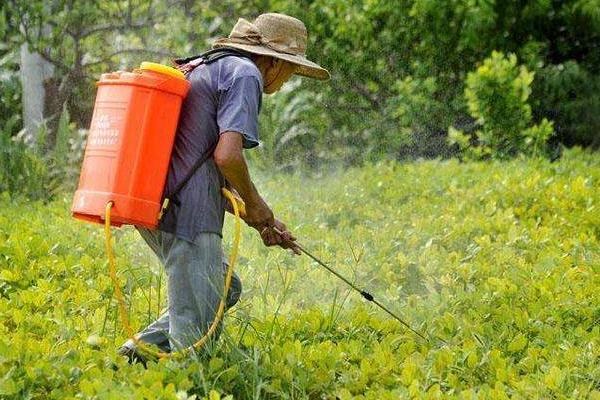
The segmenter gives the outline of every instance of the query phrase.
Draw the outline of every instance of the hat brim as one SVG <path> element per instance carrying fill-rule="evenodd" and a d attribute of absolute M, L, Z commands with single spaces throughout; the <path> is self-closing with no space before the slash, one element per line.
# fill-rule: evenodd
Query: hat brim
<path fill-rule="evenodd" d="M 297 65 L 297 68 L 295 74 L 320 80 L 326 80 L 330 79 L 330 74 L 328 71 L 317 64 L 307 59 L 303 56 L 281 53 L 263 46 L 257 45 L 249 45 L 224 41 L 213 45 L 213 48 L 221 48 L 225 47 L 239 49 L 254 54 L 268 56 L 281 59 Z"/>

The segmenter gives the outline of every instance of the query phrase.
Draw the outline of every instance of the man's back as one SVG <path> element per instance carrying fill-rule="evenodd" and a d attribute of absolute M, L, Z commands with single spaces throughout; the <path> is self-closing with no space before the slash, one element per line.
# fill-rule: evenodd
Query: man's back
<path fill-rule="evenodd" d="M 217 143 L 220 133 L 234 131 L 242 134 L 245 148 L 258 146 L 258 113 L 260 108 L 263 84 L 261 73 L 251 60 L 243 57 L 227 56 L 207 65 L 202 64 L 187 75 L 192 87 L 182 106 L 176 140 L 172 154 L 166 188 L 166 193 L 170 193 L 185 176 L 197 160 Z M 223 184 L 223 178 L 212 160 L 208 159 L 196 172 L 177 196 L 178 204 L 172 204 L 160 223 L 160 230 L 172 233 L 185 240 L 192 241 L 201 232 L 212 232 L 221 235 L 224 213 L 225 201 L 219 192 Z"/>

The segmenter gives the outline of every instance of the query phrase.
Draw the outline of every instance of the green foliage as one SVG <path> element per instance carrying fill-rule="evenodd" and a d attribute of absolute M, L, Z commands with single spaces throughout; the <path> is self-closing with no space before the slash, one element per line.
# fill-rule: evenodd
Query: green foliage
<path fill-rule="evenodd" d="M 472 158 L 483 158 L 490 157 L 500 159 L 506 159 L 519 154 L 540 154 L 544 153 L 546 142 L 553 133 L 553 124 L 545 119 L 538 125 L 531 126 L 532 116 L 531 108 L 528 101 L 534 76 L 525 66 L 517 66 L 517 58 L 513 53 L 506 58 L 501 52 L 494 52 L 475 71 L 468 74 L 465 94 L 470 114 L 482 128 L 474 133 L 477 139 L 474 149 L 469 138 L 465 137 L 463 133 L 453 128 L 449 131 L 449 139 L 452 144 L 458 144 L 462 151 Z"/>
<path fill-rule="evenodd" d="M 49 140 L 53 142 L 58 118 L 66 102 L 77 128 L 87 128 L 93 106 L 94 82 L 102 72 L 118 69 L 133 69 L 142 59 L 167 63 L 175 56 L 198 54 L 208 48 L 216 37 L 227 35 L 239 16 L 251 18 L 264 11 L 286 12 L 302 19 L 309 29 L 308 57 L 321 63 L 332 72 L 332 80 L 326 84 L 307 80 L 293 90 L 265 101 L 262 133 L 266 146 L 262 151 L 264 167 L 289 169 L 302 165 L 313 167 L 337 163 L 347 165 L 379 160 L 424 157 L 447 157 L 454 153 L 445 140 L 447 127 L 452 125 L 459 131 L 470 131 L 472 121 L 464 96 L 467 73 L 494 50 L 516 54 L 536 77 L 529 103 L 531 111 L 514 110 L 513 117 L 532 114 L 535 121 L 554 121 L 557 134 L 552 140 L 569 145 L 599 146 L 600 117 L 593 111 L 598 107 L 600 53 L 597 49 L 600 33 L 597 0 L 540 1 L 520 2 L 514 1 L 432 0 L 366 1 L 328 0 L 293 1 L 283 0 L 123 1 L 13 1 L 0 5 L 0 33 L 10 49 L 25 41 L 55 65 L 56 77 L 46 83 L 58 93 L 50 114 Z M 510 130 L 522 132 L 530 127 L 529 122 L 512 119 L 505 124 Z M 532 142 L 541 143 L 548 132 L 546 122 L 535 130 L 540 136 Z M 0 120 L 21 113 L 0 111 Z M 495 135 L 488 137 L 484 128 L 482 141 L 494 141 Z M 291 103 L 303 111 L 291 110 Z"/>
<path fill-rule="evenodd" d="M 84 152 L 84 146 L 87 135 L 87 130 L 77 130 L 74 123 L 71 122 L 70 114 L 66 104 L 65 104 L 59 119 L 57 129 L 55 143 L 45 157 L 49 166 L 49 176 L 46 186 L 50 192 L 56 194 L 74 190 L 79 176 L 80 168 Z"/>
<path fill-rule="evenodd" d="M 74 190 L 79 174 L 81 161 L 83 157 L 87 130 L 75 130 L 75 124 L 70 122 L 69 112 L 65 104 L 59 120 L 57 132 L 54 145 L 48 145 L 47 126 L 41 125 L 35 144 L 28 142 L 22 131 L 18 136 L 12 136 L 10 126 L 6 127 L 4 131 L 0 131 L 0 193 L 5 191 L 12 196 L 21 196 L 31 199 L 52 199 L 55 195 Z"/>
<path fill-rule="evenodd" d="M 555 123 L 557 138 L 561 142 L 567 145 L 579 144 L 596 148 L 600 148 L 600 114 L 596 111 L 600 109 L 600 75 L 591 73 L 576 62 L 570 61 L 563 64 L 546 66 L 536 71 L 536 78 L 533 84 L 533 94 L 535 105 L 534 114 L 549 116 Z"/>
<path fill-rule="evenodd" d="M 184 360 L 130 366 L 114 352 L 125 338 L 117 317 L 112 285 L 107 274 L 101 227 L 75 221 L 69 216 L 70 198 L 45 204 L 0 197 L 0 397 L 8 399 L 120 399 L 124 398 L 181 399 L 268 399 L 529 398 L 599 398 L 599 358 L 600 213 L 595 212 L 599 205 L 600 162 L 599 155 L 571 149 L 555 164 L 539 158 L 463 164 L 453 160 L 403 164 L 392 162 L 374 164 L 314 180 L 295 175 L 276 175 L 258 183 L 276 211 L 307 248 L 389 306 L 418 329 L 431 333 L 432 342 L 428 345 L 356 295 L 305 257 L 293 257 L 281 250 L 265 248 L 252 230 L 244 230 L 241 258 L 237 267 L 245 288 L 240 304 L 228 313 L 222 339 L 201 358 Z M 165 301 L 165 277 L 156 260 L 134 230 L 115 230 L 119 277 L 129 302 L 130 318 L 138 328 L 155 318 Z M 231 225 L 224 234 L 226 245 L 231 239 Z"/>
<path fill-rule="evenodd" d="M 321 97 L 303 88 L 300 79 L 294 79 L 278 93 L 264 98 L 260 117 L 261 145 L 258 149 L 247 153 L 254 164 L 266 169 L 273 167 L 280 170 L 290 170 L 307 165 L 313 167 L 327 163 L 336 157 L 341 149 L 337 148 L 330 152 L 323 151 L 330 139 L 331 132 L 328 131 L 326 111 L 314 105 L 315 101 L 320 101 Z"/>
<path fill-rule="evenodd" d="M 11 131 L 8 127 L 0 131 L 0 193 L 4 193 L 15 195 L 22 195 L 32 198 L 43 198 L 47 196 L 45 188 L 45 182 L 48 171 L 46 166 L 41 157 L 30 149 L 30 147 L 19 137 L 12 137 Z"/>
<path fill-rule="evenodd" d="M 470 114 L 484 127 L 483 135 L 488 136 L 482 138 L 483 143 L 492 147 L 497 151 L 502 151 L 503 146 L 508 154 L 516 152 L 521 147 L 520 139 L 521 133 L 531 120 L 531 109 L 527 102 L 531 91 L 530 86 L 533 80 L 533 75 L 523 66 L 518 67 L 516 57 L 513 53 L 507 57 L 498 52 L 493 52 L 490 58 L 485 59 L 476 71 L 468 74 L 465 94 Z"/>
<path fill-rule="evenodd" d="M 522 133 L 524 137 L 524 143 L 523 148 L 525 149 L 526 153 L 534 156 L 546 154 L 547 144 L 548 141 L 554 133 L 554 123 L 544 118 L 540 123 L 532 126 L 524 130 Z"/>
<path fill-rule="evenodd" d="M 15 41 L 15 33 L 14 28 L 8 23 L 9 15 L 6 5 L 0 5 L 0 124 L 3 134 L 7 134 L 10 136 L 16 135 L 22 128 L 21 106 L 21 85 L 19 78 L 18 57 L 19 53 Z"/>

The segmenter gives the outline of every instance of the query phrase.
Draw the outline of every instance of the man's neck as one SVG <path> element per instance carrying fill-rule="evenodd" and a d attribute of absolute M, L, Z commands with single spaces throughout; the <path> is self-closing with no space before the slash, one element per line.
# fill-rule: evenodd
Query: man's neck
<path fill-rule="evenodd" d="M 255 64 L 259 70 L 263 79 L 263 82 L 266 82 L 266 75 L 267 71 L 271 64 L 271 57 L 257 55 L 252 57 L 252 60 Z"/>

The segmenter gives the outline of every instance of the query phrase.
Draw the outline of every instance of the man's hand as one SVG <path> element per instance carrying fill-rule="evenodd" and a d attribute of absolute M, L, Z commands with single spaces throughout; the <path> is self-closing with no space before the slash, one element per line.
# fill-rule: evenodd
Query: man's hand
<path fill-rule="evenodd" d="M 261 197 L 260 200 L 254 205 L 250 207 L 246 207 L 246 214 L 242 219 L 250 226 L 251 226 L 260 232 L 264 227 L 274 226 L 275 222 L 274 215 L 272 211 L 264 201 Z"/>
<path fill-rule="evenodd" d="M 302 254 L 297 244 L 295 243 L 296 239 L 293 235 L 281 221 L 275 219 L 273 225 L 262 227 L 259 232 L 263 241 L 266 246 L 273 246 L 277 245 L 285 249 L 290 249 L 297 255 Z"/>

